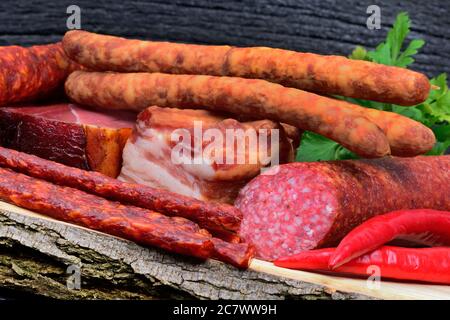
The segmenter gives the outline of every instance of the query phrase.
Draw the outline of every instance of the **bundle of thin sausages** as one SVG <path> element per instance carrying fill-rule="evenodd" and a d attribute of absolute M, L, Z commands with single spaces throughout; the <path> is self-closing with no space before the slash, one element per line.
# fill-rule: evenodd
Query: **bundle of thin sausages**
<path fill-rule="evenodd" d="M 9 202 L 24 208 L 61 220 L 129 239 L 141 244 L 155 246 L 171 252 L 192 256 L 202 259 L 213 258 L 229 263 L 240 268 L 246 268 L 254 253 L 253 245 L 242 243 L 231 243 L 215 237 L 196 223 L 183 217 L 187 217 L 197 221 L 201 226 L 215 230 L 236 230 L 240 221 L 240 211 L 229 205 L 209 203 L 174 194 L 166 191 L 124 183 L 97 173 L 69 167 L 30 155 L 0 147 L 0 200 Z M 164 215 L 153 210 L 165 213 Z"/>
<path fill-rule="evenodd" d="M 184 108 L 203 108 L 215 111 L 225 111 L 236 115 L 257 119 L 269 119 L 286 123 L 302 129 L 313 131 L 338 142 L 363 157 L 380 157 L 391 154 L 399 156 L 413 156 L 425 153 L 433 147 L 436 138 L 431 130 L 418 122 L 393 113 L 368 109 L 342 101 L 318 95 L 301 89 L 324 94 L 334 94 L 406 105 L 418 104 L 427 98 L 430 88 L 429 80 L 423 75 L 409 70 L 362 61 L 357 61 L 335 56 L 324 56 L 267 48 L 237 48 L 226 46 L 206 46 L 131 40 L 80 31 L 68 31 L 63 40 L 64 50 L 70 58 L 92 70 L 121 72 L 111 73 L 78 71 L 71 74 L 66 82 L 66 92 L 73 101 L 90 106 L 104 108 L 142 110 L 151 105 Z"/>
<path fill-rule="evenodd" d="M 74 188 L 116 201 L 127 203 L 143 208 L 157 211 L 166 215 L 182 217 L 193 221 L 209 231 L 226 239 L 235 239 L 231 242 L 239 242 L 237 234 L 243 214 L 235 206 L 213 202 L 206 202 L 164 190 L 141 185 L 123 182 L 96 172 L 91 172 L 57 163 L 24 153 L 0 147 L 0 167 L 5 167 L 30 176 L 57 184 Z"/>

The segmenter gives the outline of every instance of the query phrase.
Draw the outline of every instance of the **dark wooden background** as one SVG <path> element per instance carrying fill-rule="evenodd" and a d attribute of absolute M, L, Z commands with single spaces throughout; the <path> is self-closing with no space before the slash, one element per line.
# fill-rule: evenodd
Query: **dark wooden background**
<path fill-rule="evenodd" d="M 408 11 L 413 22 L 413 36 L 425 39 L 427 43 L 413 68 L 433 76 L 443 72 L 450 73 L 450 0 L 383 1 L 367 0 L 336 1 L 332 0 L 270 0 L 250 1 L 224 0 L 220 1 L 192 0 L 158 0 L 154 1 L 120 0 L 63 0 L 59 1 L 37 0 L 20 1 L 0 0 L 0 45 L 17 44 L 26 45 L 51 42 L 59 40 L 66 30 L 67 6 L 76 3 L 81 9 L 81 21 L 83 29 L 103 33 L 150 39 L 210 44 L 229 44 L 241 46 L 251 46 L 262 45 L 328 54 L 349 54 L 356 44 L 360 44 L 371 48 L 383 39 L 387 29 L 392 23 L 396 14 L 401 11 Z M 374 4 L 381 6 L 382 30 L 370 30 L 366 28 L 367 6 Z"/>

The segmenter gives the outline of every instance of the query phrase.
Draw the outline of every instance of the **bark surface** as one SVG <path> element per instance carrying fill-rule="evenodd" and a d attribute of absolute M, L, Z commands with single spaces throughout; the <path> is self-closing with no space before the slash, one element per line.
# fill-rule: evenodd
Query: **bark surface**
<path fill-rule="evenodd" d="M 63 299 L 366 299 L 362 295 L 334 291 L 319 285 L 276 277 L 252 271 L 243 271 L 216 261 L 201 263 L 189 258 L 167 254 L 155 249 L 142 247 L 130 242 L 93 231 L 52 220 L 21 214 L 0 209 L 0 288 L 42 296 Z M 76 289 L 77 270 L 80 270 L 80 290 Z"/>

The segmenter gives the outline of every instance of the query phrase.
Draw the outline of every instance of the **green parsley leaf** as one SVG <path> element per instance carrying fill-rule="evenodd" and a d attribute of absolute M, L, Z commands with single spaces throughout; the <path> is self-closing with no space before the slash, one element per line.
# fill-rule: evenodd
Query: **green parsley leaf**
<path fill-rule="evenodd" d="M 374 62 L 391 66 L 406 67 L 414 62 L 413 55 L 417 54 L 418 50 L 426 43 L 423 40 L 415 39 L 411 41 L 404 51 L 402 51 L 406 37 L 410 32 L 410 27 L 411 23 L 409 17 L 405 12 L 401 12 L 397 17 L 392 29 L 389 30 L 386 41 L 377 46 L 375 50 L 367 52 L 367 56 Z"/>
<path fill-rule="evenodd" d="M 400 53 L 404 41 L 406 37 L 410 31 L 410 27 L 411 23 L 409 17 L 405 12 L 401 12 L 401 13 L 397 15 L 396 20 L 393 26 L 389 31 L 386 40 L 386 44 L 388 44 L 391 50 L 392 61 L 396 61 Z"/>
<path fill-rule="evenodd" d="M 384 103 L 337 96 L 336 98 L 344 100 L 370 108 L 398 113 L 422 123 L 432 129 L 436 137 L 437 142 L 433 149 L 427 155 L 439 155 L 444 153 L 450 146 L 450 92 L 448 88 L 446 74 L 442 74 L 430 80 L 431 84 L 438 86 L 439 90 L 431 90 L 430 94 L 426 101 L 419 105 L 407 107 Z M 380 44 L 373 50 L 367 51 L 363 46 L 357 46 L 350 55 L 349 59 L 365 60 L 393 66 L 403 67 L 405 68 L 414 62 L 414 56 L 425 43 L 422 39 L 415 39 L 410 42 L 403 51 L 404 43 L 410 31 L 411 22 L 407 13 L 401 12 L 387 35 L 386 40 Z M 296 161 L 342 160 L 358 158 L 352 152 L 333 141 L 312 132 L 305 132 L 302 138 L 301 144 L 297 152 Z"/>
<path fill-rule="evenodd" d="M 389 43 L 383 43 L 377 47 L 375 51 L 369 51 L 368 54 L 367 54 L 371 61 L 382 64 L 388 65 L 392 65 L 393 61 L 391 57 L 391 47 Z"/>
<path fill-rule="evenodd" d="M 446 124 L 438 125 L 433 128 L 433 131 L 435 134 L 437 141 L 435 145 L 432 150 L 427 153 L 427 155 L 440 155 L 444 153 L 449 147 L 450 149 L 450 124 Z"/>
<path fill-rule="evenodd" d="M 430 80 L 431 84 L 438 86 L 441 89 L 437 90 L 433 90 L 430 94 L 429 98 L 424 102 L 424 106 L 423 108 L 427 110 L 430 115 L 436 118 L 436 121 L 443 121 L 450 122 L 450 93 L 448 89 L 447 80 L 447 74 L 441 74 L 436 78 Z"/>
<path fill-rule="evenodd" d="M 412 57 L 413 55 L 417 54 L 419 49 L 425 44 L 425 41 L 420 39 L 415 39 L 410 42 L 408 46 L 401 54 L 396 61 L 395 66 L 402 67 L 404 68 L 411 64 L 415 61 Z"/>
<path fill-rule="evenodd" d="M 296 161 L 305 162 L 338 159 L 354 159 L 358 157 L 350 151 L 337 143 L 318 134 L 312 133 L 314 132 L 304 131 L 302 138 L 302 142 L 297 152 Z"/>

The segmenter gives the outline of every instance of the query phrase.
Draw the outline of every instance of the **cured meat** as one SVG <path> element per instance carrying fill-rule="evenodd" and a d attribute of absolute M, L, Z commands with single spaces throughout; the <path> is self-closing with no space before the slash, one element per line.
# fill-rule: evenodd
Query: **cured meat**
<path fill-rule="evenodd" d="M 251 259 L 254 257 L 255 251 L 253 245 L 246 243 L 229 243 L 217 238 L 213 238 L 212 241 L 214 245 L 214 249 L 213 258 L 221 261 L 226 262 L 240 268 L 247 268 Z"/>
<path fill-rule="evenodd" d="M 17 107 L 10 107 L 0 108 L 0 145 L 35 155 L 81 169 L 97 171 L 112 177 L 118 177 L 122 163 L 122 150 L 132 130 L 137 114 L 130 112 L 100 112 L 89 110 L 74 104 L 60 103 L 48 105 L 25 105 Z"/>
<path fill-rule="evenodd" d="M 199 228 L 196 224 L 185 219 L 167 217 L 156 212 L 132 206 L 125 206 L 117 202 L 113 202 L 72 188 L 59 186 L 14 172 L 8 169 L 0 168 L 0 199 L 16 205 L 57 219 L 104 232 L 134 241 L 141 244 L 155 246 L 173 252 L 205 259 L 212 256 L 214 247 L 208 232 Z"/>
<path fill-rule="evenodd" d="M 404 105 L 414 105 L 423 102 L 429 94 L 430 84 L 425 75 L 406 69 L 378 64 L 366 61 L 353 60 L 340 56 L 328 56 L 264 47 L 242 48 L 227 46 L 211 46 L 132 40 L 111 36 L 96 34 L 78 30 L 67 32 L 63 39 L 64 49 L 71 58 L 94 70 L 126 72 L 158 72 L 182 74 L 200 74 L 264 79 L 285 85 L 324 94 L 334 94 L 369 100 L 374 100 Z"/>
<path fill-rule="evenodd" d="M 235 205 L 243 212 L 240 234 L 243 239 L 254 244 L 259 257 L 269 260 L 298 253 L 305 250 L 334 246 L 352 229 L 373 216 L 396 210 L 422 208 L 441 210 L 450 210 L 450 156 L 428 156 L 411 158 L 389 158 L 366 160 L 357 160 L 285 164 L 273 169 L 270 175 L 260 175 L 242 189 Z"/>
<path fill-rule="evenodd" d="M 37 98 L 46 96 L 57 88 L 61 86 L 66 78 L 73 71 L 81 67 L 69 59 L 64 52 L 61 43 L 56 43 L 47 45 L 34 46 L 27 48 L 16 46 L 10 46 L 0 47 L 0 106 L 18 102 L 29 101 Z"/>
<path fill-rule="evenodd" d="M 251 179 L 260 173 L 262 169 L 275 160 L 276 164 L 294 161 L 294 150 L 286 135 L 282 126 L 269 120 L 242 122 L 203 110 L 186 110 L 163 108 L 153 106 L 139 114 L 136 128 L 123 151 L 123 165 L 119 180 L 160 188 L 202 200 L 210 200 L 228 203 L 233 203 L 240 189 Z"/>
<path fill-rule="evenodd" d="M 294 126 L 283 123 L 281 123 L 282 126 L 286 134 L 286 135 L 292 144 L 294 152 L 295 154 L 295 152 L 300 145 L 301 139 L 301 137 L 303 133 L 303 131 L 298 128 L 294 127 Z"/>
<path fill-rule="evenodd" d="M 55 185 L 48 182 L 17 173 L 9 169 L 0 168 L 0 200 L 9 202 L 16 205 L 57 219 L 131 240 L 139 244 L 157 247 L 172 252 L 195 257 L 202 259 L 213 258 L 229 263 L 240 268 L 247 268 L 254 252 L 252 245 L 242 243 L 238 244 L 227 243 L 211 236 L 208 232 L 189 220 L 179 217 L 168 217 L 156 212 L 112 201 L 72 188 Z"/>
<path fill-rule="evenodd" d="M 360 112 L 360 114 L 376 124 L 385 134 L 389 142 L 391 150 L 391 154 L 395 156 L 410 157 L 424 154 L 431 150 L 436 143 L 436 139 L 432 130 L 419 122 L 409 118 L 393 112 L 389 112 L 375 109 L 367 108 L 362 109 L 355 105 L 348 103 L 347 102 L 346 107 Z"/>
<path fill-rule="evenodd" d="M 30 176 L 61 185 L 78 189 L 113 200 L 160 212 L 169 216 L 180 216 L 196 222 L 202 227 L 222 236 L 228 240 L 239 228 L 242 216 L 240 211 L 234 206 L 212 202 L 206 202 L 167 191 L 136 184 L 127 183 L 108 177 L 96 172 L 91 172 L 69 167 L 31 155 L 0 147 L 0 166 L 12 169 Z"/>
<path fill-rule="evenodd" d="M 84 105 L 106 109 L 143 110 L 152 105 L 163 107 L 192 108 L 200 108 L 218 112 L 226 112 L 255 119 L 267 119 L 292 125 L 299 128 L 317 133 L 336 141 L 359 155 L 370 158 L 381 157 L 390 154 L 389 141 L 381 129 L 361 114 L 365 108 L 357 106 L 348 109 L 348 103 L 292 88 L 288 88 L 262 80 L 198 75 L 175 75 L 156 73 L 108 73 L 75 71 L 68 78 L 65 84 L 66 93 L 74 101 Z"/>

